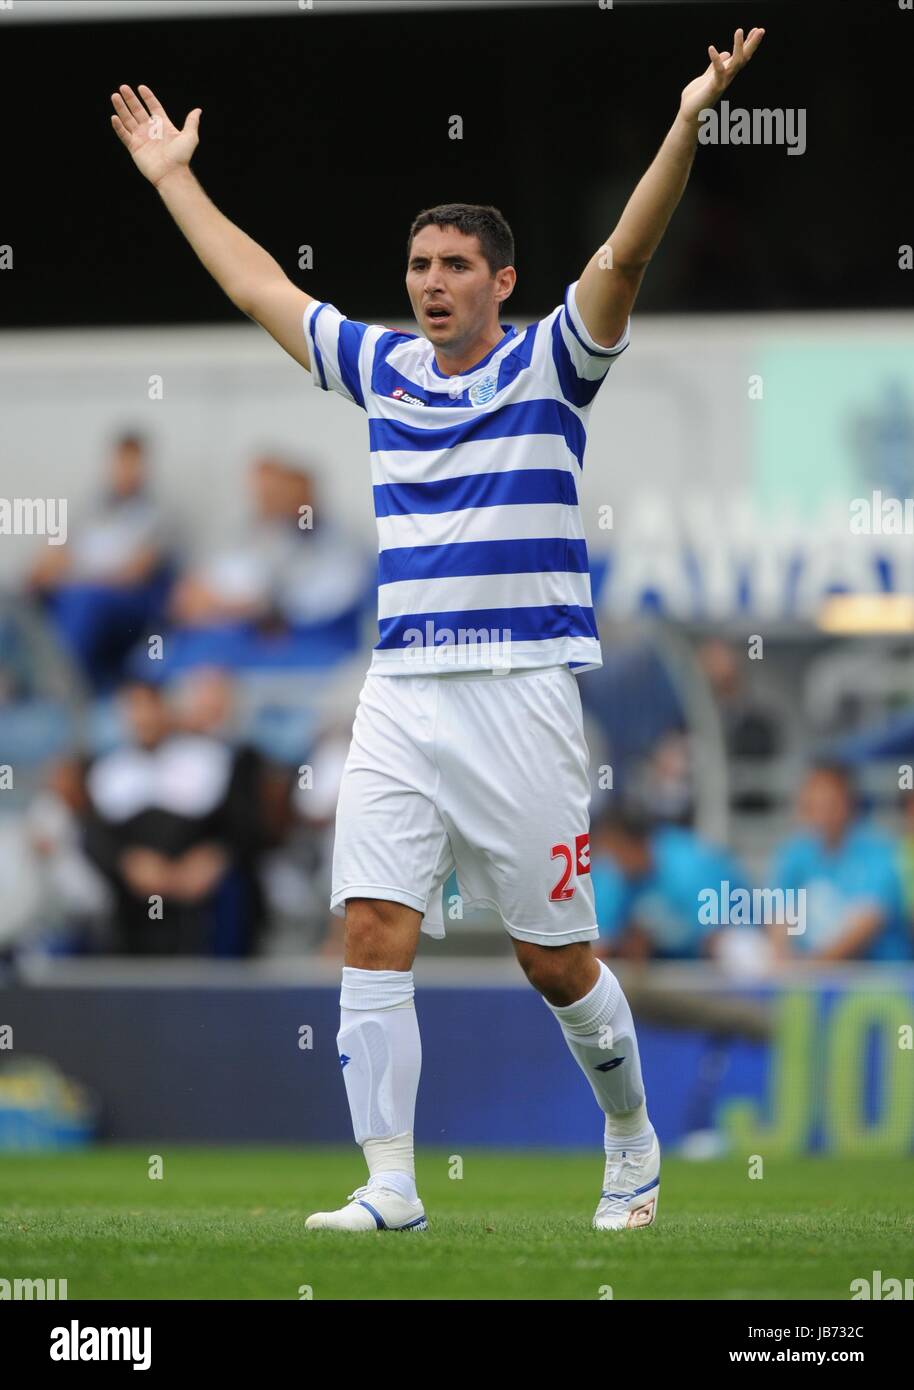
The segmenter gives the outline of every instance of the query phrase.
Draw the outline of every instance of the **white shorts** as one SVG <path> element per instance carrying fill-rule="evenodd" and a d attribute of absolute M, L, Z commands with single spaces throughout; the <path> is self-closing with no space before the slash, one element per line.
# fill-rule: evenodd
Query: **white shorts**
<path fill-rule="evenodd" d="M 337 807 L 330 911 L 343 917 L 347 897 L 363 897 L 401 902 L 424 914 L 422 931 L 443 938 L 442 887 L 455 867 L 463 907 L 489 907 L 497 910 L 508 933 L 516 939 L 551 946 L 598 938 L 590 868 L 589 825 L 590 782 L 581 701 L 576 678 L 565 665 L 502 673 L 480 672 L 392 676 L 369 672 L 361 692 Z"/>

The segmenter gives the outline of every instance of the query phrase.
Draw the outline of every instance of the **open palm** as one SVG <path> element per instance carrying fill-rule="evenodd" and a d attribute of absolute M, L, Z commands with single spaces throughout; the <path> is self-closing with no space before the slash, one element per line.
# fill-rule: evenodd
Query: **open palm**
<path fill-rule="evenodd" d="M 742 28 L 734 33 L 733 52 L 718 53 L 712 44 L 708 50 L 711 61 L 706 71 L 687 86 L 681 94 L 681 114 L 691 120 L 696 119 L 701 111 L 713 106 L 733 80 L 737 73 L 748 63 L 764 37 L 765 29 L 753 28 L 745 42 Z"/>
<path fill-rule="evenodd" d="M 183 129 L 179 130 L 173 125 L 163 107 L 149 87 L 139 85 L 139 98 L 128 85 L 123 85 L 110 97 L 116 114 L 111 117 L 112 126 L 143 175 L 156 186 L 167 173 L 179 167 L 188 165 L 198 143 L 201 109 L 197 108 L 188 115 Z"/>

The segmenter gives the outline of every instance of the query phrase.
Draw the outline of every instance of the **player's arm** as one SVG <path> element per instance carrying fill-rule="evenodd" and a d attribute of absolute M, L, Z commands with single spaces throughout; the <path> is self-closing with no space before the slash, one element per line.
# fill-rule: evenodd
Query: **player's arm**
<path fill-rule="evenodd" d="M 597 343 L 608 348 L 616 344 L 623 332 L 644 274 L 686 186 L 697 145 L 700 112 L 714 105 L 760 44 L 765 31 L 755 27 L 744 42 L 742 29 L 735 32 L 733 51 L 719 54 L 713 46 L 708 47 L 711 61 L 706 71 L 683 90 L 678 114 L 657 155 L 635 189 L 607 243 L 596 251 L 581 275 L 576 291 L 576 303 L 586 328 Z"/>
<path fill-rule="evenodd" d="M 236 306 L 261 325 L 305 368 L 311 369 L 302 323 L 303 312 L 313 298 L 293 284 L 273 257 L 217 209 L 190 170 L 190 160 L 197 146 L 200 108 L 190 112 L 181 131 L 172 124 L 160 102 L 148 87 L 139 86 L 139 97 L 125 84 L 111 98 L 115 111 L 111 124 L 139 169 L 151 183 L 204 266 Z"/>

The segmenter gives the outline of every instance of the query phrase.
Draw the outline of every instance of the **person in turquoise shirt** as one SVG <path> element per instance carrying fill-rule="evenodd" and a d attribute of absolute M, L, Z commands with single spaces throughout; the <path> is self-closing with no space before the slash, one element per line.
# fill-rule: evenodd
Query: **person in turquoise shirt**
<path fill-rule="evenodd" d="M 729 890 L 750 889 L 747 875 L 732 854 L 702 840 L 694 831 L 680 826 L 652 825 L 647 817 L 631 810 L 606 815 L 593 827 L 591 867 L 601 945 L 606 954 L 633 958 L 700 959 L 713 954 L 717 926 L 708 923 L 701 903 L 709 891 L 720 894 Z"/>
<path fill-rule="evenodd" d="M 898 844 L 890 834 L 857 816 L 854 789 L 848 770 L 839 765 L 818 765 L 806 775 L 796 803 L 801 829 L 779 848 L 772 867 L 771 886 L 786 890 L 805 889 L 804 930 L 791 935 L 775 924 L 770 928 L 773 943 L 779 956 L 797 954 L 823 961 L 856 960 L 881 961 L 911 959 L 914 954 L 909 920 L 906 914 Z"/>
<path fill-rule="evenodd" d="M 899 871 L 901 876 L 906 914 L 909 924 L 914 925 L 914 793 L 908 791 L 901 800 L 902 825 L 899 849 Z"/>

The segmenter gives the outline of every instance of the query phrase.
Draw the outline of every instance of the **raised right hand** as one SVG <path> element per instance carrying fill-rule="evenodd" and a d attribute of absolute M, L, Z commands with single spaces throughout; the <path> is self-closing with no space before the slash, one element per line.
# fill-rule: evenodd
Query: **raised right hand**
<path fill-rule="evenodd" d="M 111 98 L 116 114 L 111 117 L 112 126 L 121 141 L 127 148 L 140 172 L 156 187 L 167 174 L 189 164 L 198 142 L 198 131 L 201 108 L 193 109 L 187 117 L 183 129 L 179 130 L 172 124 L 161 104 L 150 89 L 142 84 L 138 89 L 142 100 L 125 84 Z"/>

